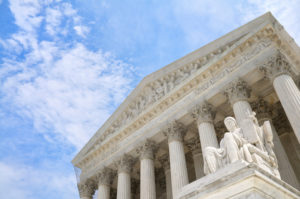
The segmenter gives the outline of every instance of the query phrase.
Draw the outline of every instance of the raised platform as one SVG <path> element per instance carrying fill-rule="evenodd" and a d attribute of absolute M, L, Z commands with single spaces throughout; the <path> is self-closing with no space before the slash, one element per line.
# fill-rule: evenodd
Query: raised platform
<path fill-rule="evenodd" d="M 300 191 L 291 186 L 283 181 L 277 178 L 260 168 L 254 164 L 249 164 L 245 162 L 237 162 L 227 166 L 219 170 L 215 173 L 206 176 L 184 187 L 175 199 L 224 199 L 228 198 L 235 199 L 295 199 L 300 199 Z"/>

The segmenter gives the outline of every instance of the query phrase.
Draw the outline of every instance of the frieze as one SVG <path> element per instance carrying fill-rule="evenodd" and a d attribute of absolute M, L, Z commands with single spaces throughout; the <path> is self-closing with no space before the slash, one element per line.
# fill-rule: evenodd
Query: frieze
<path fill-rule="evenodd" d="M 137 97 L 120 116 L 100 137 L 98 141 L 94 146 L 98 145 L 105 140 L 108 136 L 113 134 L 117 131 L 123 126 L 127 124 L 135 118 L 144 110 L 151 105 L 158 101 L 166 95 L 176 87 L 182 82 L 191 76 L 203 66 L 209 63 L 211 60 L 216 58 L 216 56 L 220 56 L 223 52 L 230 48 L 234 43 L 242 38 L 239 38 L 235 40 L 197 60 L 180 68 L 175 71 L 173 71 L 166 75 L 146 85 L 144 89 L 143 88 L 144 92 Z"/>
<path fill-rule="evenodd" d="M 242 57 L 231 64 L 230 63 L 227 67 L 220 71 L 216 71 L 212 78 L 208 80 L 197 88 L 195 91 L 198 95 L 199 94 L 206 90 L 210 87 L 212 86 L 218 81 L 223 78 L 230 73 L 238 68 L 238 67 L 251 59 L 264 49 L 271 45 L 272 42 L 270 38 L 267 37 L 259 41 L 255 48 L 251 49 L 242 56 L 240 56 Z"/>
<path fill-rule="evenodd" d="M 109 141 L 99 147 L 91 153 L 84 158 L 78 165 L 85 170 L 89 170 L 97 166 L 91 163 L 90 159 L 96 158 L 98 162 L 105 159 L 109 156 L 111 156 L 114 152 L 118 150 L 115 146 L 122 140 L 126 137 L 131 133 L 140 128 L 146 123 L 153 119 L 157 115 L 166 109 L 174 103 L 180 99 L 188 93 L 194 91 L 199 94 L 212 86 L 219 80 L 238 68 L 242 64 L 251 59 L 259 53 L 264 49 L 271 45 L 272 41 L 271 39 L 274 34 L 272 28 L 268 28 L 270 29 L 260 31 L 255 35 L 250 38 L 242 44 L 240 46 L 236 46 L 239 50 L 240 55 L 242 53 L 244 55 L 240 56 L 241 60 L 235 60 L 234 62 L 228 63 L 229 57 L 235 57 L 238 52 L 234 50 L 219 60 L 215 63 L 210 66 L 212 68 L 216 67 L 220 70 L 214 70 L 210 79 L 202 73 L 195 77 L 185 85 L 178 89 L 159 103 L 156 102 L 156 105 L 152 107 L 152 109 L 143 114 L 130 125 L 125 128 L 121 129 L 119 133 Z M 158 89 L 154 92 L 165 92 L 164 89 Z M 162 81 L 157 81 L 161 83 L 154 83 L 163 86 Z M 249 49 L 244 47 L 249 45 L 253 47 Z M 206 57 L 208 61 L 211 55 Z M 154 101 L 150 103 L 153 103 L 155 101 L 147 99 L 147 101 Z M 175 83 L 176 78 L 173 77 Z M 163 87 L 167 90 L 168 87 Z M 199 63 L 201 66 L 201 59 Z M 199 84 L 201 82 L 205 82 L 200 84 L 200 87 Z M 182 77 L 186 77 L 183 74 Z M 241 50 L 244 48 L 246 50 Z M 230 54 L 233 53 L 234 55 Z"/>

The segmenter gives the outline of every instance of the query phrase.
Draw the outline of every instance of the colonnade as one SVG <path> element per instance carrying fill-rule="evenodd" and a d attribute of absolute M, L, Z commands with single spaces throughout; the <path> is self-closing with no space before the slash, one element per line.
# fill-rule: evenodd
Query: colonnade
<path fill-rule="evenodd" d="M 295 134 L 299 142 L 300 139 L 300 92 L 291 76 L 291 71 L 290 66 L 282 54 L 279 53 L 266 64 L 259 69 L 272 81 L 272 83 L 275 91 L 283 107 Z M 165 156 L 159 158 L 164 168 L 166 180 L 166 187 L 167 199 L 169 199 L 176 195 L 183 187 L 189 183 L 187 166 L 184 148 L 183 138 L 186 130 L 183 124 L 177 121 L 173 121 L 167 125 L 163 132 L 168 141 L 169 158 Z M 244 129 L 249 129 L 249 131 L 245 130 L 244 135 L 246 139 L 255 143 L 257 138 L 251 132 L 251 120 L 247 120 L 252 112 L 252 108 L 249 99 L 251 93 L 251 89 L 243 79 L 236 79 L 224 87 L 224 93 L 232 107 L 234 115 L 239 126 Z M 146 140 L 144 144 L 138 147 L 137 151 L 140 157 L 140 199 L 156 199 L 154 155 L 157 147 L 155 143 L 150 140 Z M 213 106 L 204 100 L 194 108 L 192 114 L 197 124 L 201 147 L 203 152 L 206 147 L 210 146 L 219 148 L 219 146 L 213 121 L 216 112 Z M 128 155 L 124 155 L 117 163 L 117 176 L 118 180 L 117 187 L 117 199 L 131 199 L 131 191 L 130 172 L 132 168 L 133 158 Z M 98 175 L 98 199 L 109 199 L 110 186 L 113 173 L 110 169 L 104 168 Z M 284 180 L 296 187 L 300 186 L 290 165 L 282 166 L 279 170 Z M 195 172 L 198 179 L 203 175 L 203 165 L 198 165 L 203 157 L 200 149 L 194 149 L 193 156 L 195 167 Z M 275 142 L 280 142 L 278 136 L 274 136 L 275 148 L 275 152 L 279 157 L 279 161 L 286 161 L 287 157 L 282 146 Z M 93 193 L 91 186 L 85 185 L 79 185 L 81 199 L 91 199 Z M 262 117 L 258 114 L 257 116 L 260 121 L 271 118 Z"/>

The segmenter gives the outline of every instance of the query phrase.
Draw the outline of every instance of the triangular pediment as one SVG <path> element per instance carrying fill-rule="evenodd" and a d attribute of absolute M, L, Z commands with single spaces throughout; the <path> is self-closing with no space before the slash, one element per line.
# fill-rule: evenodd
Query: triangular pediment
<path fill-rule="evenodd" d="M 265 35 L 270 35 L 270 32 L 263 32 L 265 28 L 269 26 L 274 29 L 279 28 L 280 24 L 276 20 L 270 13 L 268 13 L 260 17 L 233 31 L 193 52 L 149 75 L 145 77 L 96 133 L 74 159 L 73 164 L 77 164 L 88 155 L 94 152 L 109 142 L 112 138 L 118 140 L 140 128 L 148 121 L 152 119 L 156 114 L 174 103 L 178 99 L 187 93 L 196 84 L 202 81 L 196 78 L 201 74 L 205 80 L 205 75 L 209 74 L 209 70 L 216 70 L 225 63 L 232 59 L 234 54 L 238 54 L 241 50 L 241 45 L 245 48 L 254 42 L 259 40 L 261 36 L 253 38 L 255 34 Z"/>

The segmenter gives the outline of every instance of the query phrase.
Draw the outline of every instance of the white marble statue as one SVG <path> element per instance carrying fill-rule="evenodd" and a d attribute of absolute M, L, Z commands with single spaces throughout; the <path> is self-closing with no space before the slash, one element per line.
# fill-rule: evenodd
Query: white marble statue
<path fill-rule="evenodd" d="M 271 125 L 269 121 L 264 122 L 263 126 L 259 126 L 254 112 L 249 114 L 249 118 L 253 121 L 253 134 L 259 138 L 256 143 L 251 143 L 244 138 L 242 129 L 238 127 L 236 120 L 232 117 L 225 118 L 224 122 L 228 132 L 225 133 L 223 138 L 220 143 L 220 148 L 210 147 L 206 147 L 204 151 L 204 170 L 205 174 L 215 173 L 219 168 L 224 167 L 224 166 L 235 162 L 241 160 L 251 163 L 255 163 L 272 174 L 280 178 L 278 171 L 278 166 L 276 157 L 273 151 L 273 137 Z"/>

